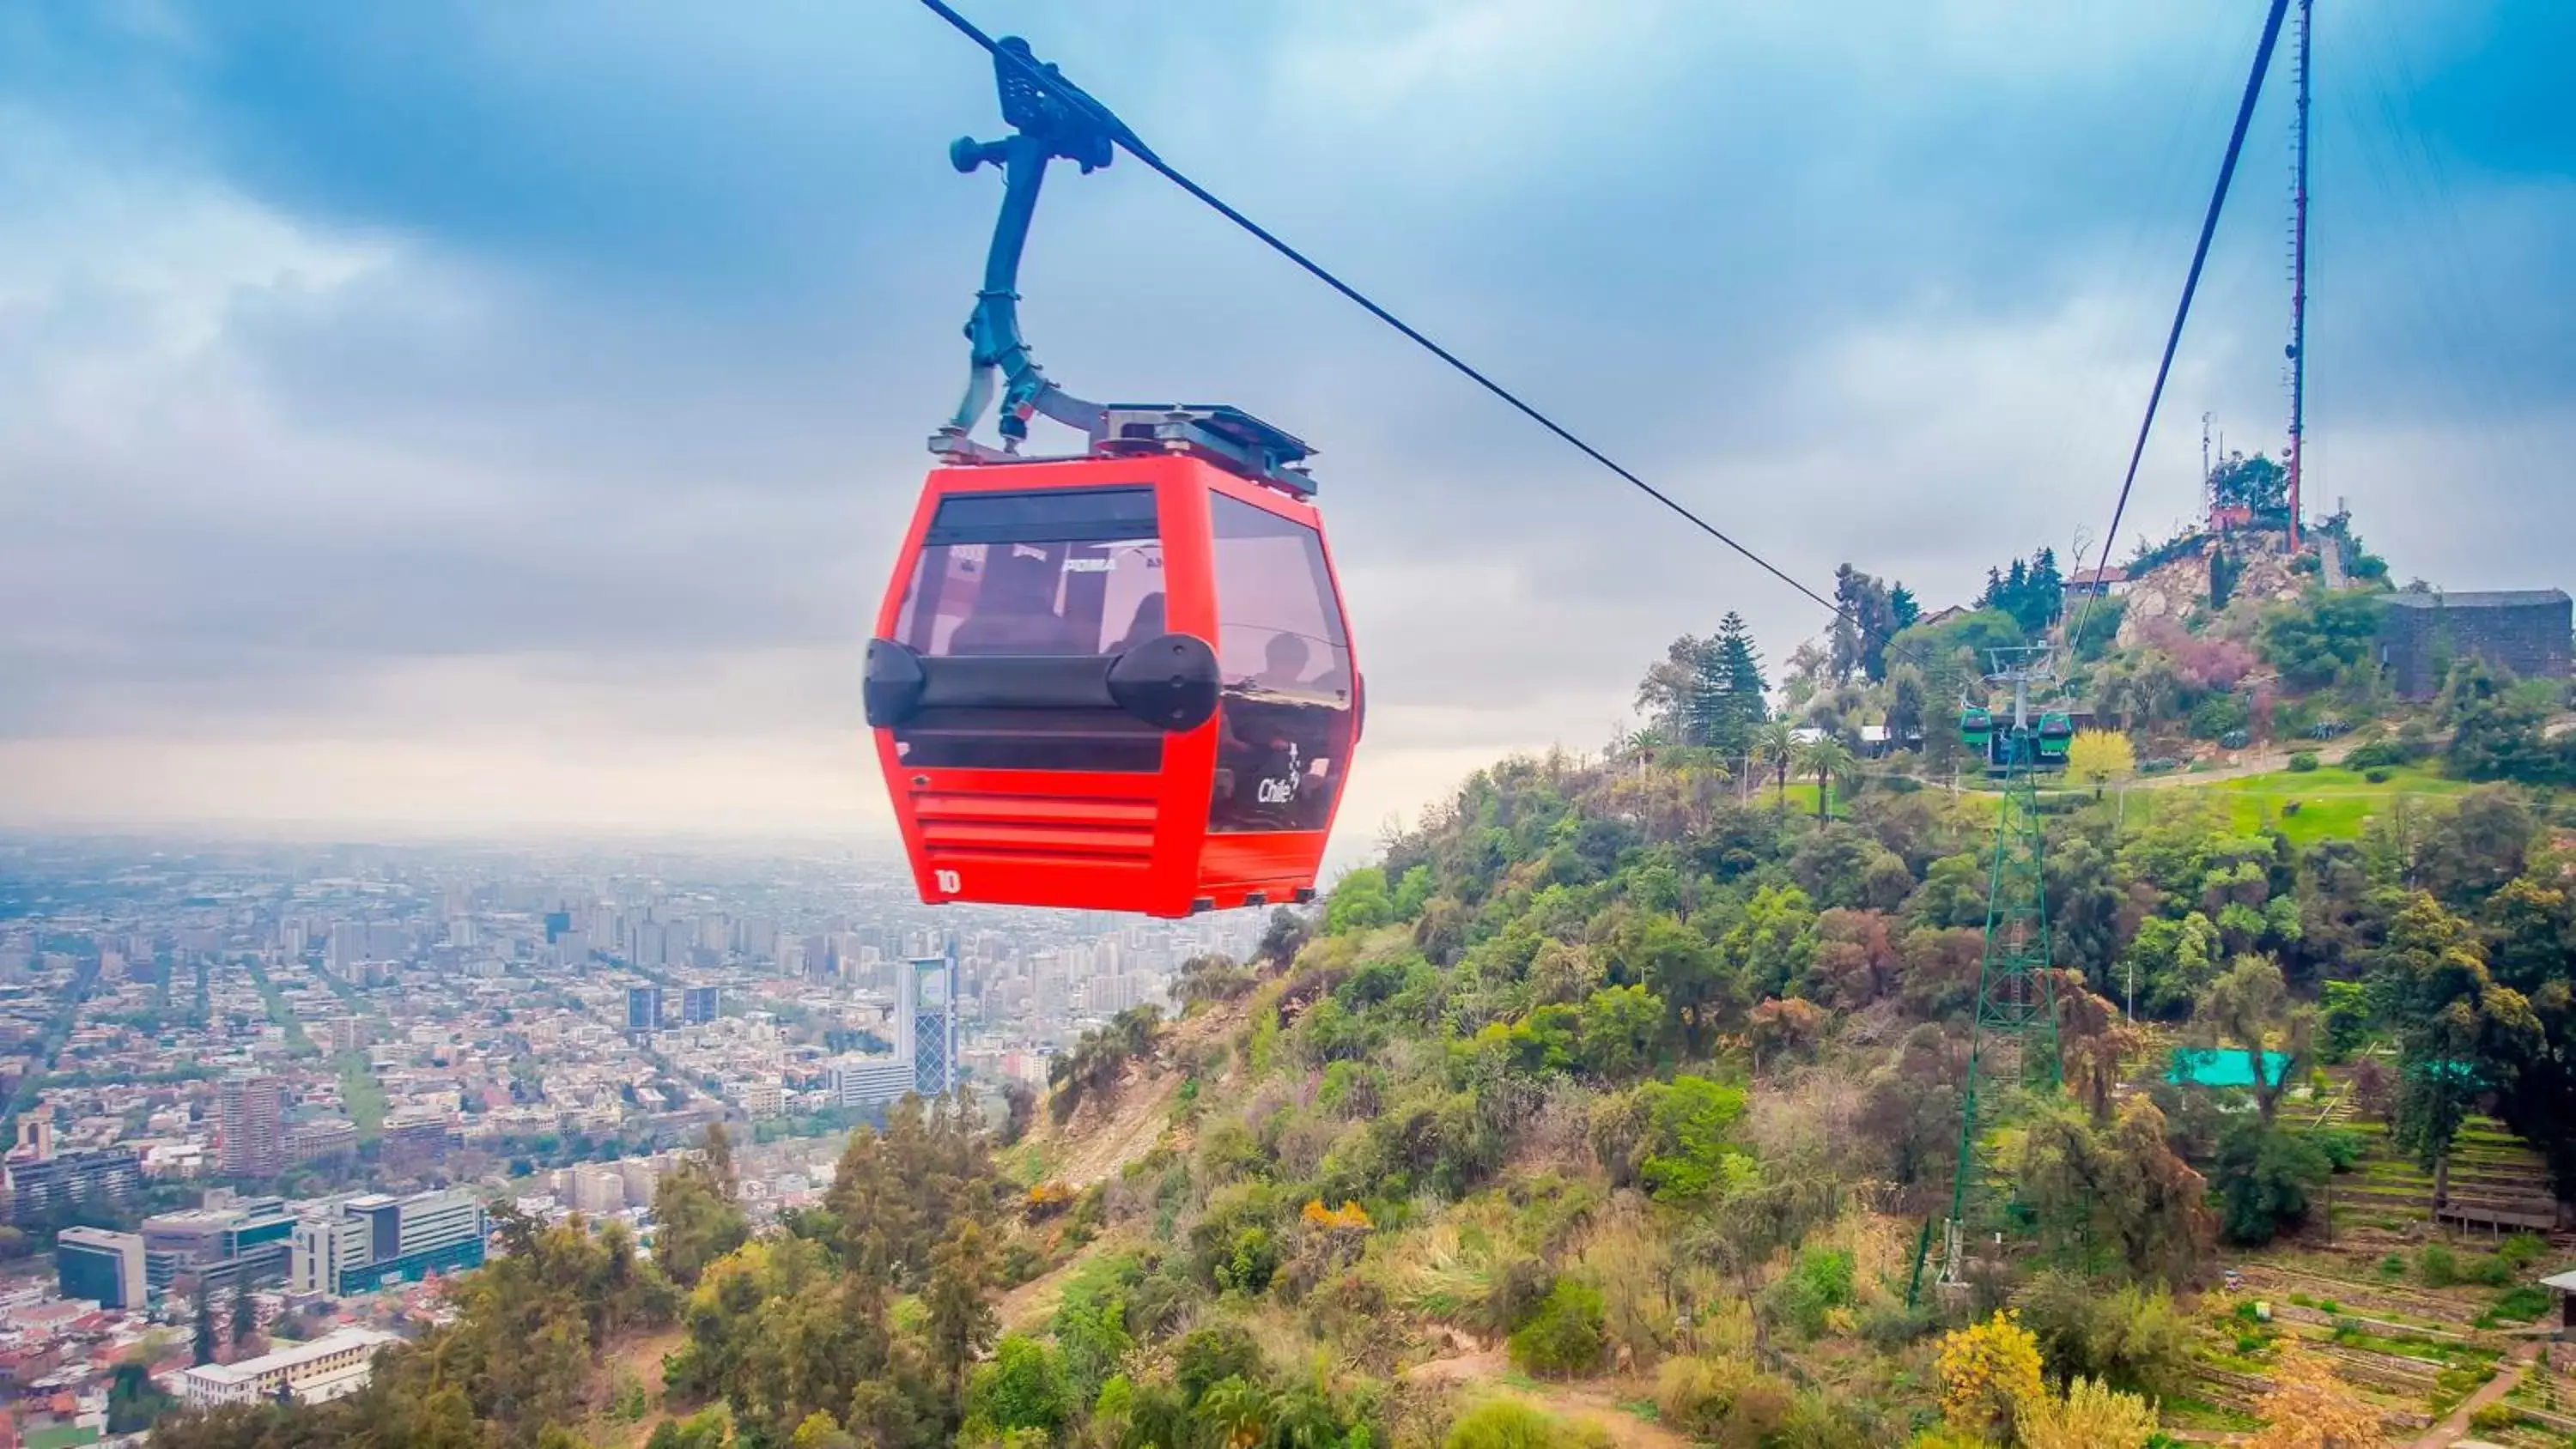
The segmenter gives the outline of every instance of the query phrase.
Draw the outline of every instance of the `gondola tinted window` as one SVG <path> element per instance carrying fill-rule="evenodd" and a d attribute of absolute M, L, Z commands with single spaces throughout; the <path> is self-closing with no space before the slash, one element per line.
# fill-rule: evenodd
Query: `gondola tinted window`
<path fill-rule="evenodd" d="M 1164 632 L 1163 559 L 1150 488 L 1021 494 L 964 494 L 944 500 L 929 531 L 898 623 L 898 639 L 924 656 L 1005 655 L 1061 656 L 1110 654 Z"/>
<path fill-rule="evenodd" d="M 1210 498 L 1219 623 L 1218 660 L 1223 683 L 1218 721 L 1219 747 L 1209 826 L 1216 831 L 1305 831 L 1325 828 L 1341 783 L 1352 731 L 1353 679 L 1348 641 L 1317 533 L 1311 528 L 1219 493 Z"/>
<path fill-rule="evenodd" d="M 1108 656 L 1166 631 L 1164 560 L 1151 488 L 1104 488 L 1023 493 L 969 493 L 943 499 L 925 539 L 898 618 L 896 639 L 927 658 Z M 991 708 L 925 710 L 895 731 L 898 754 L 907 766 L 1149 773 L 1161 768 L 1163 737 L 1149 725 L 1114 711 L 1015 706 L 999 701 Z"/>

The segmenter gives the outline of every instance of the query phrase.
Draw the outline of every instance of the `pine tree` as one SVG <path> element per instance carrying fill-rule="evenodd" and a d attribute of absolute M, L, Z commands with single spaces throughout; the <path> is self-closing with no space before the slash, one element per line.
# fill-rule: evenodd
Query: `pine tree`
<path fill-rule="evenodd" d="M 1900 632 L 1911 627 L 1920 617 L 1921 611 L 1919 603 L 1907 587 L 1900 582 L 1891 587 L 1888 596 L 1889 611 L 1895 632 Z"/>
<path fill-rule="evenodd" d="M 993 1275 L 986 1235 L 979 1223 L 966 1218 L 933 1253 L 931 1272 L 922 1295 L 932 1364 L 948 1385 L 952 1404 L 963 1401 L 966 1370 L 992 1341 L 999 1320 L 986 1297 Z"/>
<path fill-rule="evenodd" d="M 1702 681 L 1702 707 L 1700 711 L 1700 742 L 1730 759 L 1742 756 L 1750 747 L 1753 727 L 1767 718 L 1767 686 L 1748 624 L 1732 609 L 1722 619 L 1707 654 Z"/>
<path fill-rule="evenodd" d="M 215 1363 L 218 1352 L 219 1341 L 214 1313 L 211 1290 L 201 1285 L 197 1295 L 197 1315 L 194 1334 L 192 1360 L 197 1367 Z"/>
<path fill-rule="evenodd" d="M 1832 667 L 1838 680 L 1847 680 L 1856 669 L 1873 683 L 1884 678 L 1886 645 L 1896 631 L 1889 590 L 1882 581 L 1846 563 L 1838 568 L 1836 576 L 1836 604 L 1839 612 L 1832 634 Z"/>

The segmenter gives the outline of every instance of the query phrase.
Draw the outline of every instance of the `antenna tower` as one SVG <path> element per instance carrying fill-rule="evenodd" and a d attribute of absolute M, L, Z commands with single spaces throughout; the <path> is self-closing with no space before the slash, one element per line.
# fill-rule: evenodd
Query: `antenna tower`
<path fill-rule="evenodd" d="M 2005 1198 L 1987 1178 L 1988 1164 L 1979 1160 L 1980 1090 L 1989 1078 L 2018 1083 L 2043 1066 L 2051 1091 L 2061 1084 L 2056 1005 L 2043 881 L 2043 838 L 2035 790 L 2036 743 L 2030 707 L 2031 686 L 2052 683 L 2056 676 L 2050 645 L 1990 650 L 1989 684 L 2011 688 L 2012 702 L 2004 780 L 1991 856 L 1984 948 L 1970 1042 L 1950 1206 L 1940 1226 L 1938 1283 L 1945 1286 L 1965 1282 L 1970 1233 L 2002 1232 Z M 1932 1222 L 1926 1221 L 1907 1295 L 1914 1303 L 1934 1247 Z M 2035 1055 L 2026 1048 L 2035 1034 L 2042 1045 Z"/>
<path fill-rule="evenodd" d="M 2202 418 L 2201 440 L 2202 470 L 2199 494 L 2203 524 L 2213 515 L 2216 504 L 2213 485 L 2212 432 L 2213 413 L 2205 411 Z"/>
<path fill-rule="evenodd" d="M 2290 546 L 2294 552 L 2300 546 L 2301 515 L 2301 486 L 2304 458 L 2304 356 L 2309 192 L 2309 134 L 2311 63 L 2311 0 L 2298 0 L 2295 42 L 2296 72 L 2296 100 L 2293 133 L 2294 174 L 2293 191 L 2292 336 L 2287 350 L 2291 373 L 2291 394 L 2287 478 Z"/>

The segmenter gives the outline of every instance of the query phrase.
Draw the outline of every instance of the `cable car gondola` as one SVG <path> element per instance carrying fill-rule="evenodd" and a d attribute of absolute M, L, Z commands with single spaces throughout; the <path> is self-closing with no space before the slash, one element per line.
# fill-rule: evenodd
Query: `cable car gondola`
<path fill-rule="evenodd" d="M 1960 716 L 1960 739 L 1963 745 L 1982 754 L 1989 751 L 1993 728 L 1992 715 L 1987 708 L 1976 706 L 1963 706 Z"/>
<path fill-rule="evenodd" d="M 1135 911 L 1161 916 L 1309 898 L 1361 725 L 1362 689 L 1301 441 L 1230 406 L 1093 404 L 1068 396 L 1045 378 L 1018 335 L 1013 284 L 1039 184 L 1050 158 L 1107 165 L 1117 121 L 1048 67 L 1040 73 L 996 55 L 1003 112 L 1017 133 L 1003 142 L 958 141 L 951 157 L 962 172 L 998 164 L 1006 176 L 1004 203 L 968 336 L 974 349 L 967 398 L 931 444 L 944 463 L 928 475 L 866 652 L 865 709 L 922 899 Z M 1080 455 L 1040 459 L 1018 453 L 1033 414 L 1081 428 L 1089 445 Z M 1003 382 L 1000 450 L 970 438 L 999 369 Z"/>
<path fill-rule="evenodd" d="M 2050 710 L 2041 715 L 2036 731 L 2036 757 L 2043 764 L 2063 764 L 2067 760 L 2070 741 L 2074 732 L 2070 716 L 2062 710 Z"/>

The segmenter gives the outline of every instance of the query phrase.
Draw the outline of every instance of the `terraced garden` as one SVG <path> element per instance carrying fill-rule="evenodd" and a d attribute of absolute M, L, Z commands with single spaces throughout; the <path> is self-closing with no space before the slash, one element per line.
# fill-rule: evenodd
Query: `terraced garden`
<path fill-rule="evenodd" d="M 2281 1243 L 2238 1264 L 2238 1292 L 2205 1298 L 2204 1357 L 2194 1384 L 2164 1404 L 2167 1428 L 2182 1437 L 2210 1440 L 2247 1427 L 2282 1350 L 2293 1343 L 2314 1353 L 2380 1411 L 2393 1440 L 2404 1444 L 2453 1413 L 2502 1372 L 2513 1386 L 2475 1412 L 2471 1431 L 2482 1441 L 2511 1446 L 2564 1446 L 2576 1437 L 2576 1352 L 2525 1365 L 2557 1318 L 2555 1300 L 2534 1280 L 2576 1261 L 2576 1237 L 2545 1233 L 2556 1212 L 2545 1163 L 2495 1121 L 2476 1117 L 2459 1136 L 2451 1157 L 2448 1201 L 2436 1220 L 2432 1174 L 2390 1141 L 2386 1126 L 2356 1110 L 2340 1074 L 2329 1080 L 2324 1120 L 2356 1134 L 2362 1150 L 2352 1169 L 2334 1175 L 2330 1207 L 2301 1239 Z"/>

